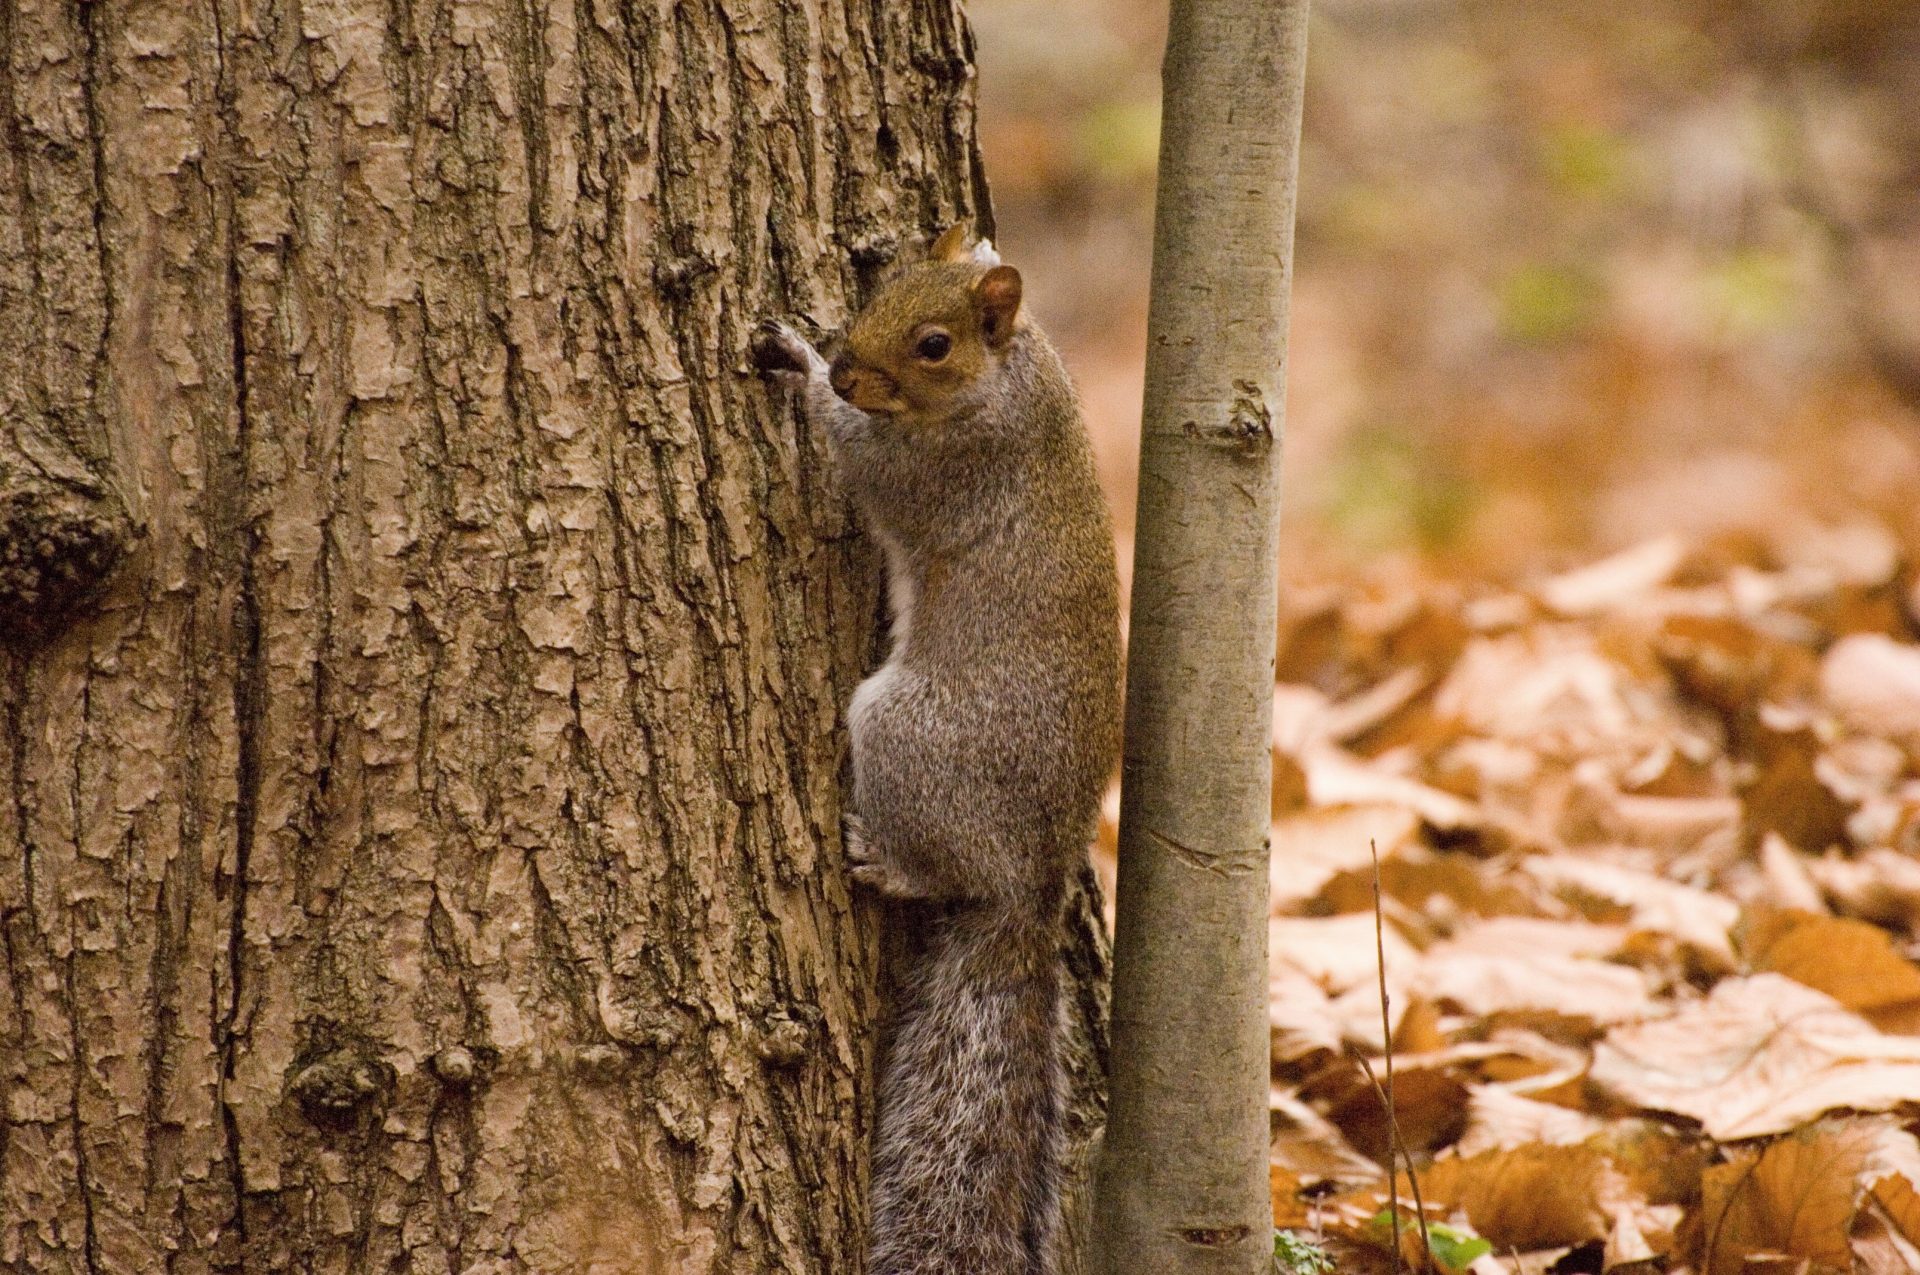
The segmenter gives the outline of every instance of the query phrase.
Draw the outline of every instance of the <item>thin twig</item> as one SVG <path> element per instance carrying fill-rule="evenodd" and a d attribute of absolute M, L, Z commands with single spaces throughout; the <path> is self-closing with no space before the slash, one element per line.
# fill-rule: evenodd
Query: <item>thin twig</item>
<path fill-rule="evenodd" d="M 1407 1168 L 1427 1265 L 1432 1266 L 1432 1253 L 1421 1191 L 1411 1158 L 1401 1137 L 1394 1100 L 1394 1054 L 1388 993 L 1385 975 L 1383 908 L 1380 862 L 1376 842 L 1370 837 L 1369 845 L 1372 867 L 1373 908 L 1376 944 L 1377 979 L 1385 1056 L 1385 1089 L 1380 1095 L 1385 1106 L 1389 1132 L 1389 1191 L 1394 1235 L 1395 1269 L 1399 1266 L 1399 1238 L 1400 1230 L 1395 1162 L 1396 1155 Z M 1373 1073 L 1362 1058 L 1362 1067 L 1372 1082 Z M 1375 1082 L 1376 1092 L 1381 1087 Z"/>

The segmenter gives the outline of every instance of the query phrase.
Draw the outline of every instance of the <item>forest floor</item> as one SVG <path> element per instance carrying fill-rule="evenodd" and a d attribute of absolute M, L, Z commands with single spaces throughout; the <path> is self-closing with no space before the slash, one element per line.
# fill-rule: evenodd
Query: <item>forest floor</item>
<path fill-rule="evenodd" d="M 1379 949 L 1391 1024 L 1394 1123 L 1430 1218 L 1491 1244 L 1473 1269 L 1570 1272 L 1679 1267 L 1726 1275 L 1756 1264 L 1881 1271 L 1920 1270 L 1920 947 L 1920 644 L 1920 593 L 1903 547 L 1876 522 L 1693 545 L 1667 536 L 1516 588 L 1395 576 L 1290 590 L 1275 697 L 1272 968 L 1274 1220 L 1335 1242 L 1342 1270 L 1386 1269 L 1388 1122 L 1375 1082 L 1385 1077 Z"/>

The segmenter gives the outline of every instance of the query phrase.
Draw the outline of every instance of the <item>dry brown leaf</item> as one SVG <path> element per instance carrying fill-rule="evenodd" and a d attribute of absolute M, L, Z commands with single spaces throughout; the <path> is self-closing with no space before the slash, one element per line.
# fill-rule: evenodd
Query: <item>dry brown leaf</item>
<path fill-rule="evenodd" d="M 1826 910 L 1819 886 L 1809 868 L 1807 859 L 1776 834 L 1769 833 L 1763 838 L 1760 849 L 1762 898 L 1773 907 L 1816 913 Z"/>
<path fill-rule="evenodd" d="M 1920 1040 L 1884 1035 L 1829 997 L 1779 974 L 1724 979 L 1705 1000 L 1667 1017 L 1615 1027 L 1596 1047 L 1589 1080 L 1629 1105 L 1692 1117 L 1716 1140 L 1729 1141 L 1784 1132 L 1832 1110 L 1881 1111 L 1920 1100 Z"/>
<path fill-rule="evenodd" d="M 1774 552 L 1784 566 L 1824 578 L 1828 588 L 1874 589 L 1892 583 L 1902 559 L 1899 543 L 1883 524 L 1861 520 L 1835 524 L 1800 523 L 1781 527 L 1775 538 Z"/>
<path fill-rule="evenodd" d="M 1580 1145 L 1601 1132 L 1604 1122 L 1583 1112 L 1529 1098 L 1500 1085 L 1479 1084 L 1468 1088 L 1469 1124 L 1456 1149 L 1461 1156 L 1473 1156 L 1487 1151 L 1510 1150 L 1529 1144 L 1556 1146 Z"/>
<path fill-rule="evenodd" d="M 1466 1083 L 1445 1063 L 1426 1064 L 1424 1060 L 1396 1060 L 1392 1106 L 1403 1148 L 1417 1155 L 1449 1144 L 1458 1139 L 1467 1119 Z M 1302 1086 L 1302 1095 L 1322 1108 L 1354 1148 L 1382 1163 L 1386 1163 L 1392 1134 L 1373 1081 L 1384 1079 L 1384 1068 L 1373 1063 L 1374 1080 L 1352 1058 L 1342 1058 Z"/>
<path fill-rule="evenodd" d="M 1327 695 L 1311 686 L 1281 682 L 1274 688 L 1271 730 L 1274 748 L 1284 754 L 1295 755 L 1326 742 L 1329 736 L 1328 718 L 1332 703 Z"/>
<path fill-rule="evenodd" d="M 1911 1275 L 1920 1268 L 1920 1252 L 1888 1223 L 1884 1216 L 1869 1205 L 1857 1214 L 1850 1240 L 1854 1271 L 1859 1275 Z"/>
<path fill-rule="evenodd" d="M 1878 634 L 1857 634 L 1840 639 L 1826 654 L 1820 668 L 1820 690 L 1825 705 L 1851 730 L 1903 740 L 1920 740 L 1920 647 Z"/>
<path fill-rule="evenodd" d="M 1585 920 L 1521 916 L 1492 916 L 1464 926 L 1446 943 L 1434 949 L 1443 952 L 1468 952 L 1522 959 L 1543 954 L 1574 958 L 1610 958 L 1619 951 L 1631 932 L 1626 926 Z"/>
<path fill-rule="evenodd" d="M 1411 845 L 1380 864 L 1379 880 L 1384 897 L 1431 916 L 1449 928 L 1462 917 L 1533 913 L 1540 910 L 1525 881 L 1496 865 L 1490 865 L 1460 853 L 1435 852 Z M 1315 902 L 1336 913 L 1371 909 L 1374 875 L 1370 863 L 1336 875 L 1324 882 Z"/>
<path fill-rule="evenodd" d="M 1819 770 L 1822 743 L 1812 725 L 1782 710 L 1763 705 L 1754 737 L 1758 761 L 1753 778 L 1741 788 L 1749 830 L 1756 841 L 1769 832 L 1776 833 L 1802 849 L 1817 853 L 1846 840 L 1846 822 L 1855 805 L 1835 793 Z"/>
<path fill-rule="evenodd" d="M 1701 1175 L 1715 1156 L 1714 1146 L 1702 1137 L 1687 1135 L 1663 1123 L 1649 1119 L 1613 1120 L 1595 1140 L 1630 1183 L 1636 1194 L 1655 1207 L 1695 1203 L 1699 1199 Z"/>
<path fill-rule="evenodd" d="M 1466 1156 L 1442 1156 L 1420 1173 L 1421 1190 L 1430 1209 L 1463 1210 L 1475 1232 L 1494 1243 L 1497 1249 L 1531 1250 L 1603 1239 L 1609 1231 L 1608 1213 L 1629 1193 L 1624 1181 L 1599 1149 L 1583 1144 L 1571 1146 L 1529 1145 Z"/>
<path fill-rule="evenodd" d="M 1920 927 L 1920 860 L 1883 848 L 1874 848 L 1852 858 L 1835 853 L 1805 861 L 1808 872 L 1837 907 L 1851 914 L 1878 923 L 1909 930 Z"/>
<path fill-rule="evenodd" d="M 1430 949 L 1423 957 L 1415 981 L 1425 995 L 1480 1016 L 1506 1013 L 1547 1014 L 1605 1026 L 1643 1017 L 1653 1009 L 1648 981 L 1639 970 L 1583 955 L 1570 955 L 1545 945 L 1565 938 L 1598 944 L 1607 941 L 1599 936 L 1611 930 L 1614 949 L 1625 934 L 1616 928 L 1499 917 L 1466 930 L 1458 938 Z"/>
<path fill-rule="evenodd" d="M 1920 1246 L 1920 1166 L 1909 1159 L 1907 1163 L 1890 1165 L 1891 1170 L 1872 1183 L 1870 1191 L 1873 1201 L 1895 1233 L 1910 1246 Z"/>
<path fill-rule="evenodd" d="M 1416 995 L 1410 1001 L 1395 1027 L 1392 1043 L 1396 1056 L 1436 1052 L 1446 1047 L 1447 1040 L 1438 1008 L 1430 1001 Z"/>
<path fill-rule="evenodd" d="M 1665 621 L 1654 647 L 1684 693 L 1738 725 L 1750 718 L 1756 704 L 1769 697 L 1788 699 L 1815 680 L 1816 658 L 1804 645 L 1759 630 L 1746 620 L 1722 616 L 1676 615 Z"/>
<path fill-rule="evenodd" d="M 1626 910 L 1625 921 L 1630 928 L 1667 935 L 1702 954 L 1720 971 L 1733 969 L 1734 957 L 1729 932 L 1739 916 L 1738 906 L 1725 897 L 1623 865 L 1568 855 L 1534 857 L 1521 865 L 1525 872 L 1569 901 L 1598 900 Z"/>
<path fill-rule="evenodd" d="M 1350 1041 L 1382 1049 L 1374 916 L 1369 912 L 1322 918 L 1277 917 L 1269 921 L 1269 1014 L 1276 1060 L 1289 1064 L 1323 1051 L 1339 1051 Z M 1386 954 L 1386 978 L 1393 1024 L 1397 1024 L 1409 1001 L 1407 981 L 1420 962 L 1419 954 L 1391 923 L 1379 935 Z"/>
<path fill-rule="evenodd" d="M 1590 1059 L 1585 1049 L 1550 1039 L 1539 1033 L 1515 1026 L 1495 1027 L 1485 1042 L 1468 1042 L 1450 1047 L 1459 1051 L 1476 1051 L 1472 1072 L 1477 1079 L 1497 1084 L 1526 1097 L 1573 1107 L 1583 1106 L 1578 1094 Z"/>
<path fill-rule="evenodd" d="M 1457 797 L 1390 770 L 1379 761 L 1364 761 L 1332 745 L 1315 745 L 1298 755 L 1305 773 L 1309 800 L 1315 806 L 1325 807 L 1375 804 L 1398 805 L 1411 810 L 1437 829 L 1452 830 L 1475 827 L 1484 821 L 1473 805 Z"/>
<path fill-rule="evenodd" d="M 1338 743 L 1347 744 L 1386 726 L 1415 700 L 1432 682 L 1431 675 L 1421 667 L 1403 667 L 1367 689 L 1331 705 L 1327 718 L 1328 737 Z"/>
<path fill-rule="evenodd" d="M 1817 1123 L 1789 1134 L 1756 1153 L 1744 1152 L 1703 1174 L 1700 1220 L 1700 1263 L 1707 1275 L 1738 1275 L 1752 1254 L 1777 1254 L 1810 1262 L 1823 1270 L 1851 1270 L 1851 1238 L 1861 1202 L 1876 1185 L 1907 1170 L 1914 1153 L 1912 1136 L 1882 1120 L 1837 1120 Z"/>
<path fill-rule="evenodd" d="M 1368 1186 L 1385 1180 L 1382 1166 L 1355 1151 L 1338 1128 L 1289 1090 L 1276 1088 L 1270 1092 L 1270 1116 L 1273 1133 L 1270 1160 L 1306 1187 L 1331 1181 L 1345 1188 Z"/>
<path fill-rule="evenodd" d="M 1308 1211 L 1305 1203 L 1300 1197 L 1301 1181 L 1293 1173 L 1276 1162 L 1270 1164 L 1270 1195 L 1273 1223 L 1277 1228 L 1308 1225 Z"/>
<path fill-rule="evenodd" d="M 1548 578 L 1537 586 L 1536 592 L 1545 605 L 1561 615 L 1570 617 L 1590 615 L 1642 602 L 1657 588 L 1670 582 L 1685 559 L 1685 547 L 1678 537 L 1667 536 L 1639 544 L 1583 567 Z"/>
<path fill-rule="evenodd" d="M 1639 796 L 1614 790 L 1611 786 L 1578 784 L 1562 821 L 1562 835 L 1570 841 L 1608 841 L 1660 851 L 1671 856 L 1734 842 L 1741 827 L 1743 811 L 1738 800 L 1730 796 L 1698 797 Z"/>
<path fill-rule="evenodd" d="M 1306 975 L 1330 995 L 1361 985 L 1372 987 L 1377 979 L 1379 963 L 1375 919 L 1369 912 L 1327 917 L 1273 917 L 1268 924 L 1270 962 L 1276 970 L 1292 969 Z M 1378 935 L 1389 974 L 1411 970 L 1420 959 L 1417 951 L 1389 924 Z"/>
<path fill-rule="evenodd" d="M 1419 828 L 1419 818 L 1405 806 L 1371 804 L 1306 810 L 1274 821 L 1271 831 L 1271 861 L 1272 897 L 1276 911 L 1291 911 L 1316 896 L 1331 878 L 1346 872 L 1364 872 L 1371 884 L 1372 846 L 1376 846 L 1384 865 L 1414 840 Z"/>
<path fill-rule="evenodd" d="M 1639 1271 L 1656 1272 L 1664 1269 L 1666 1256 L 1674 1247 L 1676 1231 L 1684 1211 L 1677 1205 L 1631 1205 L 1614 1210 L 1602 1254 L 1602 1271 L 1634 1275 Z"/>
<path fill-rule="evenodd" d="M 1473 640 L 1435 694 L 1435 713 L 1456 720 L 1470 734 L 1517 742 L 1544 756 L 1572 762 L 1603 757 L 1626 770 L 1660 741 L 1690 732 L 1660 688 L 1640 684 L 1620 665 L 1602 653 L 1591 634 L 1573 625 L 1541 625 L 1518 633 Z"/>
<path fill-rule="evenodd" d="M 1877 1014 L 1920 1001 L 1920 969 L 1896 950 L 1890 935 L 1879 927 L 1858 920 L 1801 912 L 1758 913 L 1749 923 L 1742 942 L 1754 970 L 1776 972 L 1829 995 L 1843 1005 L 1873 1020 Z"/>
<path fill-rule="evenodd" d="M 1272 969 L 1269 978 L 1269 1016 L 1272 1055 L 1277 1071 L 1294 1069 L 1295 1064 L 1312 1065 L 1323 1055 L 1342 1052 L 1346 1045 L 1346 1029 L 1342 1017 L 1334 1011 L 1333 999 L 1310 977 L 1290 967 Z M 1397 985 L 1390 981 L 1390 990 Z"/>

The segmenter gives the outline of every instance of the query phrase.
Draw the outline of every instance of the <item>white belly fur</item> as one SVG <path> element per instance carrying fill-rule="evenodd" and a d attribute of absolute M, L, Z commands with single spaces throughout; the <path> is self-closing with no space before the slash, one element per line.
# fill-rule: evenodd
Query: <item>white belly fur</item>
<path fill-rule="evenodd" d="M 856 739 L 862 734 L 863 719 L 905 673 L 899 662 L 911 628 L 912 615 L 917 591 L 905 553 L 895 540 L 884 533 L 877 533 L 876 537 L 886 554 L 888 573 L 888 596 L 892 622 L 890 652 L 885 663 L 857 687 L 849 705 L 847 717 L 850 732 Z M 856 783 L 859 777 L 859 751 L 856 747 L 854 754 Z"/>

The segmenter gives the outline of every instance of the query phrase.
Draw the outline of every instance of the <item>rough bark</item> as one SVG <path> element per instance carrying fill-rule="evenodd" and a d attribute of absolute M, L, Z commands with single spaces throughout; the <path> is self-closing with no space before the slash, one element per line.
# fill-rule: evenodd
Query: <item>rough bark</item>
<path fill-rule="evenodd" d="M 823 444 L 771 409 L 743 357 L 753 321 L 789 309 L 831 328 L 902 241 L 984 202 L 973 141 L 971 40 L 951 0 L 849 7 L 832 0 L 586 0 L 0 0 L 0 504 L 18 490 L 27 523 L 77 526 L 74 550 L 27 556 L 7 529 L 0 574 L 59 586 L 67 612 L 28 602 L 0 657 L 0 1263 L 15 1271 L 850 1272 L 860 1268 L 878 912 L 852 895 L 838 858 L 840 710 L 871 654 L 874 565 L 835 495 Z"/>
<path fill-rule="evenodd" d="M 1130 637 L 1114 964 L 1112 1099 L 1093 1231 L 1105 1272 L 1267 1272 L 1272 1260 L 1267 1160 L 1270 1063 L 1266 1004 L 1271 712 L 1277 601 L 1276 565 L 1288 299 L 1306 31 L 1307 0 L 1174 0 L 1163 74 L 1163 108 Z"/>

